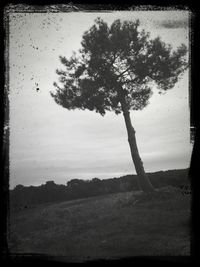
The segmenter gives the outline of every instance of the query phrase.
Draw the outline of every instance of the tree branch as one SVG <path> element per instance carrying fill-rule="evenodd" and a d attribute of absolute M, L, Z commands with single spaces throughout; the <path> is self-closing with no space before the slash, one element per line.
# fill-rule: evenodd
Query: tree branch
<path fill-rule="evenodd" d="M 121 74 L 116 77 L 119 78 L 122 76 L 123 76 L 123 74 L 127 72 L 127 71 L 131 69 L 131 66 L 129 66 L 126 70 L 121 73 L 119 73 Z"/>

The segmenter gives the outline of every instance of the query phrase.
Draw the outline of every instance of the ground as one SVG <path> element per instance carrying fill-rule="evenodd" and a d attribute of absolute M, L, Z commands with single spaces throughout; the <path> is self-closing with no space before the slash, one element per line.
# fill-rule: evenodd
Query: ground
<path fill-rule="evenodd" d="M 76 261 L 80 262 L 89 260 L 104 259 L 116 259 L 137 256 L 190 256 L 190 195 L 182 196 L 179 192 L 166 190 L 163 190 L 152 197 L 152 195 L 142 195 L 141 192 L 131 192 L 119 193 L 52 204 L 45 204 L 33 207 L 28 207 L 16 212 L 11 212 L 10 216 L 9 239 L 9 248 L 11 253 L 40 253 L 59 257 L 65 261 L 72 262 Z"/>

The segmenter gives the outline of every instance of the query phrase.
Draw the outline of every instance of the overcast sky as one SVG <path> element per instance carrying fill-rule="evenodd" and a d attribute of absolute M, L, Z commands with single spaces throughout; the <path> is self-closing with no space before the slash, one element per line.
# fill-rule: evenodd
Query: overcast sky
<path fill-rule="evenodd" d="M 134 20 L 139 18 L 141 22 L 141 27 L 150 32 L 152 37 L 160 36 L 164 42 L 171 43 L 174 48 L 183 43 L 189 46 L 189 34 L 188 23 L 189 13 L 185 11 L 122 11 L 105 13 L 88 12 L 70 13 L 10 13 L 9 34 L 9 62 L 10 136 L 10 187 L 12 188 L 18 184 L 29 185 L 39 185 L 53 179 L 58 184 L 64 184 L 72 178 L 89 179 L 96 177 L 103 179 L 115 177 L 136 172 L 132 162 L 123 115 L 116 115 L 110 111 L 103 117 L 94 112 L 77 110 L 73 111 L 68 111 L 55 103 L 49 92 L 53 89 L 53 82 L 58 80 L 55 70 L 62 67 L 59 61 L 59 55 L 70 57 L 72 52 L 80 48 L 80 43 L 83 32 L 89 29 L 93 24 L 95 18 L 100 17 L 110 24 L 116 19 L 127 20 Z M 155 89 L 148 106 L 141 111 L 131 111 L 132 122 L 135 129 L 140 154 L 147 172 L 151 172 L 163 170 L 187 168 L 190 164 L 191 150 L 189 131 L 190 124 L 189 117 L 189 77 L 187 71 L 173 89 L 161 96 Z"/>

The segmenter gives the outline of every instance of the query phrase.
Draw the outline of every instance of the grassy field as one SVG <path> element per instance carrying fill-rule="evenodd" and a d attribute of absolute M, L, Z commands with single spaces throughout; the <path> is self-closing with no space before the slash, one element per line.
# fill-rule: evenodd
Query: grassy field
<path fill-rule="evenodd" d="M 114 259 L 137 256 L 185 256 L 190 255 L 190 196 L 184 196 L 172 190 L 174 192 L 165 192 L 163 191 L 152 197 L 141 195 L 141 192 L 132 192 L 120 193 L 51 204 L 46 204 L 34 207 L 30 207 L 17 212 L 11 212 L 10 217 L 9 248 L 11 253 L 40 253 L 52 256 L 63 256 L 65 261 L 73 262 L 76 261 L 80 262 L 89 260 L 104 259 Z"/>

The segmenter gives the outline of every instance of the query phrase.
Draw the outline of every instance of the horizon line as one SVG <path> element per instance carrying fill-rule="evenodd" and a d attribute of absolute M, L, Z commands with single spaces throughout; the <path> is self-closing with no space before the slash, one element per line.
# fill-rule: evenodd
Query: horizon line
<path fill-rule="evenodd" d="M 96 177 L 91 178 L 87 179 L 73 178 L 68 181 L 74 180 L 78 179 L 76 180 L 88 181 L 92 181 L 92 179 L 96 178 L 102 181 L 103 180 L 107 180 L 117 178 L 115 179 L 124 178 L 122 177 L 130 175 L 135 176 L 137 176 L 137 174 L 133 174 L 129 173 L 131 174 L 125 174 L 121 176 L 117 177 L 105 178 L 103 179 Z M 186 168 L 176 169 L 161 170 L 152 172 L 146 172 L 146 174 L 151 174 L 161 172 L 175 171 L 188 170 L 191 168 L 189 167 Z M 12 190 L 17 187 L 15 186 L 21 185 L 25 187 L 38 187 L 42 185 L 45 185 L 45 183 L 41 183 L 40 185 L 31 185 L 33 184 L 28 185 L 18 184 L 13 187 L 14 188 L 9 188 L 9 190 Z M 67 186 L 64 184 L 56 184 L 56 182 L 52 179 L 48 180 L 46 180 L 46 183 L 50 181 L 52 181 L 57 185 L 63 185 Z"/>

